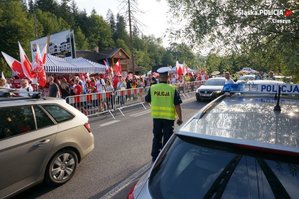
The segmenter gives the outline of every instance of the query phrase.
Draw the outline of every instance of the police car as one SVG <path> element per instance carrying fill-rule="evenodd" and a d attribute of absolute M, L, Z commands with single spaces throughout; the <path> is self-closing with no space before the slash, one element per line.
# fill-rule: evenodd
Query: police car
<path fill-rule="evenodd" d="M 299 100 L 299 85 L 276 84 L 262 85 L 235 84 L 223 86 L 225 94 L 210 102 L 186 123 L 179 131 L 174 134 L 162 151 L 150 170 L 143 176 L 139 180 L 129 193 L 128 198 L 133 199 L 157 198 L 162 199 L 172 199 L 227 198 L 249 199 L 256 198 L 298 198 L 299 194 Z"/>

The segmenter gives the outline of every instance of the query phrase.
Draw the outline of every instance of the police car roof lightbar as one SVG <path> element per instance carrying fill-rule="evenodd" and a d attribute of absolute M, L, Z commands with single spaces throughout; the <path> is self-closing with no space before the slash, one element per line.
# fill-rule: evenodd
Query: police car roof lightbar
<path fill-rule="evenodd" d="M 299 93 L 299 85 L 297 84 L 225 84 L 223 87 L 223 92 L 236 93 L 251 93 L 255 94 L 262 93 L 278 93 L 280 87 L 280 90 L 281 94 L 296 95 L 298 95 Z"/>

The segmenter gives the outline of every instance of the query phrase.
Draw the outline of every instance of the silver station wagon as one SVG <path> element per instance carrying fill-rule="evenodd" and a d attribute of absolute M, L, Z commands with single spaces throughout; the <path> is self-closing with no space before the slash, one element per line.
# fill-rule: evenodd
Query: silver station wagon
<path fill-rule="evenodd" d="M 177 132 L 171 138 L 160 154 L 158 158 L 149 171 L 141 177 L 128 194 L 128 198 L 133 199 L 174 199 L 231 198 L 246 199 L 261 198 L 265 199 L 282 198 L 299 198 L 299 109 L 298 86 L 289 86 L 277 89 L 279 85 L 270 85 L 273 91 L 262 89 L 269 86 L 258 85 L 255 91 L 246 92 L 226 93 L 208 104 L 193 117 Z M 256 92 L 259 88 L 266 92 Z M 292 91 L 289 96 L 287 91 Z M 293 90 L 289 88 L 298 88 Z"/>
<path fill-rule="evenodd" d="M 89 125 L 87 117 L 79 111 L 66 103 L 64 100 L 54 98 L 40 99 L 36 99 L 20 97 L 0 97 L 0 180 L 0 198 L 10 197 L 20 191 L 40 182 L 45 181 L 51 185 L 61 185 L 71 179 L 75 172 L 78 164 L 83 158 L 93 150 L 94 146 L 94 138 Z"/>

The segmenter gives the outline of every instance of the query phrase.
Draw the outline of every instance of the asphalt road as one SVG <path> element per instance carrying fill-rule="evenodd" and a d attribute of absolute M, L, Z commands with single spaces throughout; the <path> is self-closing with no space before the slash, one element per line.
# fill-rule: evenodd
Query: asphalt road
<path fill-rule="evenodd" d="M 15 199 L 34 198 L 46 199 L 53 198 L 76 199 L 74 198 L 82 199 L 111 198 L 116 199 L 125 198 L 132 182 L 126 180 L 138 176 L 141 168 L 145 168 L 150 162 L 151 158 L 150 154 L 152 138 L 152 121 L 149 109 L 146 110 L 141 106 L 124 110 L 125 117 L 118 112 L 115 120 L 109 115 L 103 115 L 96 117 L 90 118 L 90 122 L 95 138 L 95 149 L 89 156 L 85 158 L 79 166 L 77 171 L 72 180 L 60 187 L 52 188 L 44 184 L 38 185 L 14 197 Z M 196 103 L 195 97 L 184 100 L 182 107 L 183 111 L 183 117 L 185 122 L 201 108 L 207 103 Z"/>

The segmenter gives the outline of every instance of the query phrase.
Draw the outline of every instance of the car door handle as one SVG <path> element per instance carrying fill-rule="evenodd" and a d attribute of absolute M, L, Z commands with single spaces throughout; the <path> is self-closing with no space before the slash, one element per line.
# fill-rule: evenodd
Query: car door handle
<path fill-rule="evenodd" d="M 50 142 L 50 139 L 44 139 L 46 140 L 42 140 L 32 146 L 37 147 L 38 147 L 48 143 Z"/>

